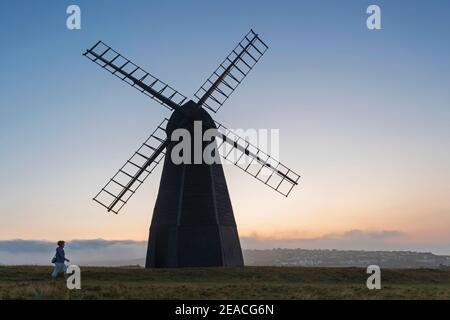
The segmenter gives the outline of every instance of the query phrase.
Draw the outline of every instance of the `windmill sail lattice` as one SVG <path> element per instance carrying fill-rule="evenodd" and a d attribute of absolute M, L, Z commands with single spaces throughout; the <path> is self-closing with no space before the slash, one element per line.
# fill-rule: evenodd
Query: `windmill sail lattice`
<path fill-rule="evenodd" d="M 84 54 L 89 59 L 138 90 L 156 101 L 171 110 L 175 109 L 183 104 L 187 98 L 167 84 L 158 79 L 129 60 L 107 45 L 103 41 L 98 41 L 94 46 L 87 50 Z"/>
<path fill-rule="evenodd" d="M 150 175 L 165 156 L 165 147 L 168 140 L 166 136 L 165 128 L 168 120 L 164 119 L 161 123 L 135 153 L 133 154 L 93 199 L 109 210 L 117 214 L 146 179 Z"/>
<path fill-rule="evenodd" d="M 245 36 L 197 91 L 194 95 L 198 100 L 198 104 L 205 107 L 214 112 L 217 112 L 251 70 L 265 53 L 268 47 L 252 29 L 246 36 Z"/>
<path fill-rule="evenodd" d="M 222 157 L 235 165 L 244 171 L 281 194 L 287 197 L 296 184 L 297 186 L 300 176 L 260 149 L 221 124 L 215 121 L 219 134 L 216 136 L 219 140 L 217 149 Z"/>

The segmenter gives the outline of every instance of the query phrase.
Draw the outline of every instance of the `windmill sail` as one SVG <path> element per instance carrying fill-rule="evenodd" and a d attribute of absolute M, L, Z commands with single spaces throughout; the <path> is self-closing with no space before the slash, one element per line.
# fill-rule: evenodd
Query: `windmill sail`
<path fill-rule="evenodd" d="M 238 44 L 213 73 L 203 84 L 194 95 L 198 100 L 198 104 L 205 107 L 214 112 L 217 112 L 263 55 L 267 51 L 268 47 L 252 29 Z"/>
<path fill-rule="evenodd" d="M 240 137 L 230 130 L 216 121 L 218 133 L 216 137 L 218 138 L 217 147 L 220 155 L 229 162 L 231 162 L 244 171 L 270 187 L 281 194 L 287 197 L 296 184 L 297 186 L 300 176 L 263 151 L 246 140 Z"/>
<path fill-rule="evenodd" d="M 118 171 L 93 199 L 106 208 L 111 211 L 117 214 L 161 161 L 165 155 L 165 148 L 169 141 L 166 136 L 165 128 L 168 120 L 164 119 L 163 121 L 150 136 L 132 156 Z"/>
<path fill-rule="evenodd" d="M 123 56 L 101 41 L 98 41 L 94 46 L 87 50 L 83 55 L 100 66 L 138 90 L 156 101 L 171 110 L 176 109 L 184 103 L 187 98 L 176 90 L 144 70 Z"/>

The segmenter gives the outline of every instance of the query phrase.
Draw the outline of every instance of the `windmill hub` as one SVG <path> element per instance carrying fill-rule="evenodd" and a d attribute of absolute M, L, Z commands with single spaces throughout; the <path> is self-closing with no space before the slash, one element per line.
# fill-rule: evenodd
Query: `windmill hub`
<path fill-rule="evenodd" d="M 216 148 L 222 157 L 286 197 L 298 182 L 300 176 L 264 152 L 213 119 L 205 108 L 216 113 L 265 53 L 268 47 L 253 30 L 250 30 L 194 95 L 197 101 L 188 100 L 185 96 L 141 68 L 101 41 L 82 54 L 103 68 L 173 112 L 169 120 L 165 119 L 141 146 L 100 191 L 93 199 L 108 210 L 117 214 L 160 162 L 164 162 L 160 185 L 151 223 L 146 263 L 146 267 L 239 266 L 244 264 L 232 206 L 224 173 L 220 160 L 212 163 L 201 162 L 175 163 L 170 155 L 176 144 L 171 138 L 175 129 L 186 129 L 195 140 L 196 122 L 201 120 L 201 138 L 206 129 L 215 128 L 217 133 L 213 141 L 203 141 L 201 151 L 211 143 L 216 144 Z M 238 159 L 230 158 L 231 152 L 224 152 L 225 148 L 219 147 L 226 143 L 234 151 L 233 156 L 238 155 Z M 246 159 L 247 166 L 242 166 L 238 160 Z"/>
<path fill-rule="evenodd" d="M 203 128 L 216 128 L 214 121 L 207 111 L 203 108 L 199 107 L 196 103 L 191 100 L 182 106 L 179 110 L 175 110 L 170 117 L 167 126 L 166 131 L 169 138 L 174 130 L 182 128 L 191 131 L 193 128 L 194 121 L 201 121 Z"/>

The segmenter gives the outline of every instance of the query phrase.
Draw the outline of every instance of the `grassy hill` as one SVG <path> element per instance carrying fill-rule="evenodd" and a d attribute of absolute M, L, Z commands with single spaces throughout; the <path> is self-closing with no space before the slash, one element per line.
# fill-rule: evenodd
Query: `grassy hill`
<path fill-rule="evenodd" d="M 113 268 L 109 267 L 81 267 L 82 290 L 67 290 L 63 277 L 53 282 L 50 277 L 52 268 L 44 266 L 1 266 L 0 271 L 0 299 L 450 299 L 450 268 L 432 269 L 382 269 L 382 290 L 367 290 L 366 285 L 367 274 L 363 268 L 324 268 L 276 267 L 213 268 L 159 269 L 150 270 L 130 267 Z"/>

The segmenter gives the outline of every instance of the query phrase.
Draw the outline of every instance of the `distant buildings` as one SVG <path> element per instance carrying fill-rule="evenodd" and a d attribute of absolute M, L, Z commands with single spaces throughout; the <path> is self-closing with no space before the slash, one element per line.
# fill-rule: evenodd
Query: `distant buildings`
<path fill-rule="evenodd" d="M 450 256 L 440 256 L 430 253 L 426 253 L 406 251 L 352 251 L 330 250 L 279 249 L 274 249 L 272 250 L 245 250 L 244 253 L 245 264 L 259 266 L 305 266 L 328 267 L 366 267 L 373 264 L 387 268 L 437 268 L 443 266 L 450 266 Z"/>

